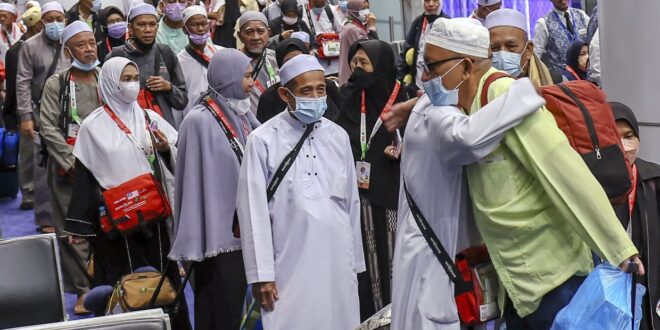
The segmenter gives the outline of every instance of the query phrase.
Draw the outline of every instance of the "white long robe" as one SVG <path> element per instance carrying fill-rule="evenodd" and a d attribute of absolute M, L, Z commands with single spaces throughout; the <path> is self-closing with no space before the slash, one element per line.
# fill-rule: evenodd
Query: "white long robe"
<path fill-rule="evenodd" d="M 280 294 L 273 312 L 262 311 L 264 328 L 269 330 L 324 329 L 333 330 L 353 329 L 360 324 L 357 273 L 365 270 L 360 224 L 360 209 L 354 163 L 347 134 L 342 128 L 324 118 L 318 122 L 271 201 L 267 202 L 266 187 L 282 161 L 298 142 L 304 131 L 304 125 L 284 111 L 252 132 L 249 136 L 239 178 L 237 206 L 241 230 L 243 255 L 248 283 L 275 281 Z"/>
<path fill-rule="evenodd" d="M 477 242 L 468 234 L 467 211 L 472 206 L 467 203 L 466 187 L 462 172 L 462 166 L 476 161 L 489 154 L 498 144 L 506 131 L 519 123 L 523 117 L 537 110 L 545 102 L 535 92 L 528 79 L 521 79 L 514 84 L 506 95 L 490 102 L 484 109 L 471 116 L 464 115 L 458 108 L 451 106 L 438 107 L 431 104 L 427 96 L 422 97 L 413 110 L 407 125 L 401 164 L 402 174 L 412 197 L 449 254 L 454 255 L 459 251 Z M 461 329 L 453 294 L 453 285 L 426 242 L 411 214 L 402 185 L 399 201 L 398 226 L 393 265 L 392 330 Z"/>

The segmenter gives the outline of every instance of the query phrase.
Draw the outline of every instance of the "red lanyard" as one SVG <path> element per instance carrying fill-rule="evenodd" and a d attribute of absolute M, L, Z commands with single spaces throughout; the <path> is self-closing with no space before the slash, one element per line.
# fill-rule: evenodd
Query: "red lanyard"
<path fill-rule="evenodd" d="M 204 52 L 200 52 L 196 50 L 193 50 L 198 54 L 208 63 L 210 63 L 210 59 Z M 216 51 L 211 45 L 207 44 L 206 49 L 208 49 L 212 56 Z"/>
<path fill-rule="evenodd" d="M 121 120 L 115 113 L 115 112 L 111 110 L 107 104 L 103 106 L 106 112 L 117 125 L 127 136 L 133 143 L 133 144 L 143 152 L 149 161 L 151 161 L 150 158 L 154 155 L 153 147 L 150 143 L 148 152 L 142 145 L 140 145 L 137 141 L 130 130 Z M 149 130 L 145 125 L 145 129 Z"/>
<path fill-rule="evenodd" d="M 400 88 L 400 82 L 396 80 L 396 84 L 388 101 L 384 107 L 380 115 L 373 128 L 368 140 L 367 141 L 366 128 L 366 97 L 364 89 L 362 92 L 361 105 L 361 110 L 360 139 L 362 154 L 361 159 L 363 162 L 366 157 L 366 154 L 370 146 L 371 141 L 382 124 L 382 114 L 389 112 L 398 95 Z"/>
<path fill-rule="evenodd" d="M 636 201 L 637 185 L 638 172 L 637 171 L 636 165 L 633 164 L 632 168 L 633 180 L 632 186 L 632 190 L 628 197 L 628 201 L 629 211 L 630 220 L 632 220 L 632 215 L 634 210 L 634 206 Z"/>
<path fill-rule="evenodd" d="M 208 104 L 211 109 L 215 114 L 222 122 L 225 127 L 229 130 L 233 138 L 239 145 L 243 145 L 239 141 L 235 129 L 228 120 L 225 115 L 220 109 L 219 105 L 210 97 L 207 100 Z M 243 130 L 246 137 L 249 135 L 249 130 L 244 121 L 242 121 Z"/>
<path fill-rule="evenodd" d="M 355 18 L 354 17 L 352 21 L 351 19 L 351 23 L 357 26 L 361 29 L 366 33 L 368 33 L 368 31 L 367 27 L 363 24 L 359 23 L 361 24 L 355 23 L 357 22 L 353 21 L 357 19 Z"/>
<path fill-rule="evenodd" d="M 109 37 L 106 37 L 106 45 L 109 52 L 113 51 L 112 50 L 112 47 L 109 40 Z M 125 33 L 124 38 L 125 36 L 125 40 L 128 40 L 128 33 Z"/>
<path fill-rule="evenodd" d="M 424 17 L 424 20 L 422 26 L 422 32 L 420 33 L 424 34 L 425 34 L 425 33 L 428 23 L 427 17 Z"/>
<path fill-rule="evenodd" d="M 577 80 L 582 80 L 579 75 L 578 75 L 574 69 L 567 65 L 566 66 L 566 70 L 572 74 L 576 79 Z"/>
<path fill-rule="evenodd" d="M 262 95 L 266 90 L 266 89 L 259 81 L 255 79 L 254 81 L 255 85 Z"/>
<path fill-rule="evenodd" d="M 9 40 L 9 36 L 6 31 L 3 27 L 2 31 L 2 35 L 3 39 L 9 46 L 10 47 L 12 46 L 12 42 Z M 16 34 L 16 27 L 14 27 L 12 33 L 12 39 L 15 40 Z"/>

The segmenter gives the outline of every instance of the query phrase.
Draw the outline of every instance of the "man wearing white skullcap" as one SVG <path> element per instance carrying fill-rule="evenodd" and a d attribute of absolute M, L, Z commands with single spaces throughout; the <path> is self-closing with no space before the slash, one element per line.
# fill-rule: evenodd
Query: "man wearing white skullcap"
<path fill-rule="evenodd" d="M 322 117 L 327 107 L 326 85 L 323 68 L 315 57 L 310 55 L 298 55 L 286 62 L 280 71 L 282 86 L 279 90 L 279 96 L 287 105 L 287 110 L 277 115 L 252 132 L 249 136 L 240 172 L 237 197 L 237 208 L 246 275 L 254 296 L 261 308 L 264 329 L 312 329 L 327 330 L 356 328 L 360 324 L 357 273 L 365 271 L 360 224 L 360 208 L 354 162 L 347 133 L 341 127 Z"/>
<path fill-rule="evenodd" d="M 84 21 L 76 20 L 65 28 L 62 35 L 62 41 L 64 48 L 64 55 L 73 61 L 69 69 L 53 75 L 45 83 L 39 112 L 41 139 L 48 147 L 48 160 L 47 165 L 49 188 L 53 210 L 53 216 L 58 233 L 64 230 L 66 213 L 72 198 L 73 191 L 75 158 L 72 152 L 81 123 L 90 114 L 101 105 L 97 91 L 97 77 L 99 73 L 95 35 L 90 26 Z M 63 240 L 59 243 L 63 252 L 61 258 L 66 292 L 77 294 L 79 298 L 73 313 L 82 314 L 87 312 L 82 304 L 82 296 L 90 289 L 85 276 L 76 265 L 89 259 L 89 244 L 81 240 Z M 66 95 L 65 99 L 60 99 L 60 95 Z M 75 255 L 70 252 L 75 250 Z"/>
<path fill-rule="evenodd" d="M 461 282 L 463 278 L 452 278 L 447 274 L 460 274 L 453 264 L 453 257 L 460 251 L 479 242 L 473 239 L 475 230 L 469 211 L 470 207 L 467 197 L 467 187 L 463 177 L 463 166 L 476 161 L 496 148 L 504 133 L 543 104 L 543 99 L 538 96 L 529 80 L 523 79 L 512 85 L 510 94 L 514 93 L 520 97 L 504 96 L 493 101 L 475 115 L 469 117 L 458 107 L 460 95 L 480 81 L 475 75 L 490 68 L 487 30 L 473 19 L 453 19 L 437 18 L 426 39 L 422 80 L 426 94 L 419 99 L 408 120 L 403 143 L 404 151 L 401 161 L 401 171 L 404 182 L 398 208 L 398 224 L 393 263 L 392 330 L 416 329 L 427 330 L 461 329 L 461 325 L 455 303 L 453 279 Z M 485 311 L 488 317 L 497 317 L 497 306 L 492 302 Z M 488 280 L 497 283 L 496 274 L 491 274 Z M 437 254 L 449 257 L 439 262 Z M 434 237 L 431 242 L 424 237 Z M 427 228 L 423 234 L 420 228 Z M 494 299 L 492 295 L 486 299 Z"/>
<path fill-rule="evenodd" d="M 478 0 L 478 6 L 469 17 L 476 19 L 482 23 L 483 23 L 486 17 L 491 13 L 496 11 L 500 9 L 502 4 L 502 0 Z"/>
<path fill-rule="evenodd" d="M 20 119 L 21 132 L 23 136 L 19 145 L 19 180 L 21 186 L 24 210 L 34 207 L 35 213 L 35 221 L 40 230 L 46 232 L 55 232 L 55 228 L 47 185 L 47 174 L 45 169 L 39 165 L 41 160 L 39 149 L 33 141 L 40 142 L 35 123 L 35 116 L 40 108 L 41 94 L 46 79 L 55 73 L 68 69 L 71 61 L 63 53 L 63 48 L 60 41 L 66 23 L 64 9 L 58 1 L 52 1 L 43 5 L 41 9 L 42 14 L 41 21 L 45 27 L 39 34 L 34 36 L 23 43 L 19 52 L 16 79 L 16 91 L 17 113 Z"/>
<path fill-rule="evenodd" d="M 188 45 L 177 55 L 184 77 L 187 89 L 188 97 L 188 101 L 187 105 L 183 111 L 176 111 L 174 115 L 177 126 L 181 123 L 186 114 L 196 105 L 199 94 L 208 89 L 208 83 L 206 79 L 200 79 L 200 77 L 206 77 L 208 65 L 214 53 L 223 48 L 212 43 L 209 30 L 209 20 L 205 9 L 200 6 L 190 6 L 183 11 L 184 32 L 186 33 L 188 41 Z"/>
<path fill-rule="evenodd" d="M 119 56 L 127 58 L 136 63 L 139 68 L 140 82 L 140 92 L 138 98 L 138 102 L 143 109 L 151 109 L 162 116 L 172 126 L 177 127 L 174 112 L 185 109 L 188 103 L 187 91 L 184 77 L 176 54 L 169 46 L 157 43 L 156 40 L 159 27 L 157 10 L 151 4 L 139 3 L 131 8 L 128 15 L 128 28 L 130 37 L 123 46 L 114 47 L 105 59 Z"/>
<path fill-rule="evenodd" d="M 7 50 L 21 38 L 23 33 L 16 22 L 17 15 L 16 8 L 13 4 L 5 3 L 0 3 L 0 61 L 4 63 Z"/>
<path fill-rule="evenodd" d="M 532 41 L 528 37 L 528 23 L 526 17 L 516 10 L 504 8 L 494 12 L 486 17 L 484 26 L 489 29 L 491 42 L 491 51 L 493 52 L 492 65 L 496 68 L 506 72 L 514 77 L 528 77 L 537 84 L 542 86 L 549 85 L 553 83 L 550 73 L 545 65 L 539 59 L 533 51 L 534 47 Z"/>
<path fill-rule="evenodd" d="M 237 35 L 242 45 L 241 51 L 251 58 L 251 64 L 254 71 L 252 76 L 255 82 L 252 93 L 250 93 L 251 109 L 256 115 L 260 96 L 271 86 L 279 82 L 278 69 L 275 51 L 267 47 L 269 38 L 270 31 L 266 17 L 262 13 L 254 11 L 249 11 L 242 14 L 238 21 L 238 28 Z"/>
<path fill-rule="evenodd" d="M 591 251 L 596 251 L 601 258 L 626 270 L 629 261 L 637 264 L 643 274 L 643 268 L 635 247 L 619 222 L 602 187 L 581 158 L 571 146 L 549 111 L 542 107 L 507 132 L 493 150 L 483 153 L 484 160 L 467 166 L 467 178 L 474 207 L 476 224 L 492 258 L 492 262 L 503 289 L 498 291 L 498 306 L 502 306 L 505 319 L 509 325 L 523 324 L 531 329 L 547 329 L 551 327 L 555 316 L 569 302 L 586 275 L 593 267 Z M 472 116 L 484 112 L 480 108 L 503 94 L 516 101 L 506 108 L 506 113 L 520 111 L 519 103 L 536 96 L 533 91 L 514 91 L 514 80 L 491 66 L 491 60 L 477 56 L 476 48 L 482 49 L 481 34 L 489 34 L 484 27 L 459 26 L 460 22 L 440 20 L 435 23 L 431 35 L 438 34 L 438 40 L 426 49 L 425 59 L 429 74 L 424 87 L 432 103 L 436 105 L 457 104 Z M 521 255 L 525 256 L 523 265 L 520 260 Z M 467 52 L 459 49 L 468 47 Z"/>

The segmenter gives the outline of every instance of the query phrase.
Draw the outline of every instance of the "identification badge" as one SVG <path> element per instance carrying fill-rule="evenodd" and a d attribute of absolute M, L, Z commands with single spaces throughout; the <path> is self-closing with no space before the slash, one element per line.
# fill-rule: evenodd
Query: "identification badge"
<path fill-rule="evenodd" d="M 80 128 L 80 125 L 76 123 L 69 123 L 68 126 L 67 138 L 77 138 Z"/>
<path fill-rule="evenodd" d="M 370 169 L 371 165 L 367 162 L 357 161 L 356 164 L 356 171 L 358 184 L 358 188 L 363 189 L 369 189 L 370 175 Z"/>

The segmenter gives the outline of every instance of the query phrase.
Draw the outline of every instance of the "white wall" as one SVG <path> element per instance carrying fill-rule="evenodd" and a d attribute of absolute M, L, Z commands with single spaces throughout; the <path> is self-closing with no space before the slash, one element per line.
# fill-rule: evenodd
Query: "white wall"
<path fill-rule="evenodd" d="M 626 104 L 633 110 L 640 124 L 641 146 L 640 157 L 660 164 L 660 103 L 658 99 L 660 95 L 659 83 L 660 71 L 660 42 L 658 42 L 658 33 L 657 14 L 660 10 L 660 0 L 640 0 L 628 1 L 598 0 L 603 88 L 608 95 L 608 99 Z"/>

